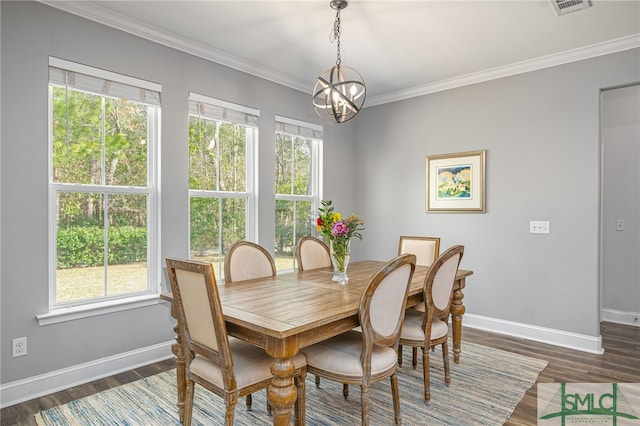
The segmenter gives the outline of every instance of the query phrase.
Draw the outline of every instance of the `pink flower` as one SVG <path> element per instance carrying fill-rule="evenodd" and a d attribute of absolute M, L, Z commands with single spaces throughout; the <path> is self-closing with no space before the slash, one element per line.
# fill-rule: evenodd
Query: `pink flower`
<path fill-rule="evenodd" d="M 349 229 L 347 225 L 347 224 L 342 221 L 337 221 L 332 227 L 331 231 L 331 235 L 335 237 L 340 237 L 345 236 L 349 233 Z"/>

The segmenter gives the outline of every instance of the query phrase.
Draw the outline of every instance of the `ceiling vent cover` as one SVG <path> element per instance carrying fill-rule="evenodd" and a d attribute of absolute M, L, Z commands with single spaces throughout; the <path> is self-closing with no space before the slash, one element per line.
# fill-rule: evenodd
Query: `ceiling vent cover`
<path fill-rule="evenodd" d="M 559 16 L 563 15 L 580 10 L 588 8 L 591 6 L 588 0 L 550 0 L 552 4 L 557 15 Z"/>

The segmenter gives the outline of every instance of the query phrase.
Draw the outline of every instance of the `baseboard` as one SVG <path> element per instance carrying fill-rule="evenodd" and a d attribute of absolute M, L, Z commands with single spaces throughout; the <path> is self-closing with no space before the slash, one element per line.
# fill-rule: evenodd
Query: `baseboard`
<path fill-rule="evenodd" d="M 171 346 L 175 341 L 170 341 L 78 365 L 0 385 L 0 409 L 5 407 L 46 395 L 95 380 L 173 357 Z"/>
<path fill-rule="evenodd" d="M 603 321 L 621 324 L 628 325 L 636 326 L 640 327 L 640 313 L 629 312 L 621 311 L 610 309 L 601 309 L 601 320 Z"/>
<path fill-rule="evenodd" d="M 601 336 L 594 337 L 560 330 L 542 327 L 471 314 L 464 314 L 463 321 L 464 326 L 512 336 L 568 348 L 596 354 L 600 354 L 604 353 Z"/>

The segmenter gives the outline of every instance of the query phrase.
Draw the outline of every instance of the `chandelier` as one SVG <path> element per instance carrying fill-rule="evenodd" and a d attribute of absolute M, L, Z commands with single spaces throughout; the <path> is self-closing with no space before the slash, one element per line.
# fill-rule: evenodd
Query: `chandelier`
<path fill-rule="evenodd" d="M 317 79 L 313 91 L 313 105 L 315 110 L 320 117 L 327 120 L 342 123 L 351 119 L 362 109 L 366 96 L 366 87 L 362 76 L 352 68 L 341 65 L 340 37 L 341 29 L 340 11 L 348 6 L 347 0 L 332 0 L 329 5 L 337 12 L 330 38 L 331 42 L 336 41 L 337 47 L 337 54 L 336 65 L 322 73 Z"/>

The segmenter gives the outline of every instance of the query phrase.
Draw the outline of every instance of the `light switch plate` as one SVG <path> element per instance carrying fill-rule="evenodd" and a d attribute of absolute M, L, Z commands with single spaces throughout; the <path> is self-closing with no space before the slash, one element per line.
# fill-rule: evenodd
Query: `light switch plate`
<path fill-rule="evenodd" d="M 550 232 L 550 221 L 530 221 L 530 233 L 541 234 L 549 234 Z"/>

